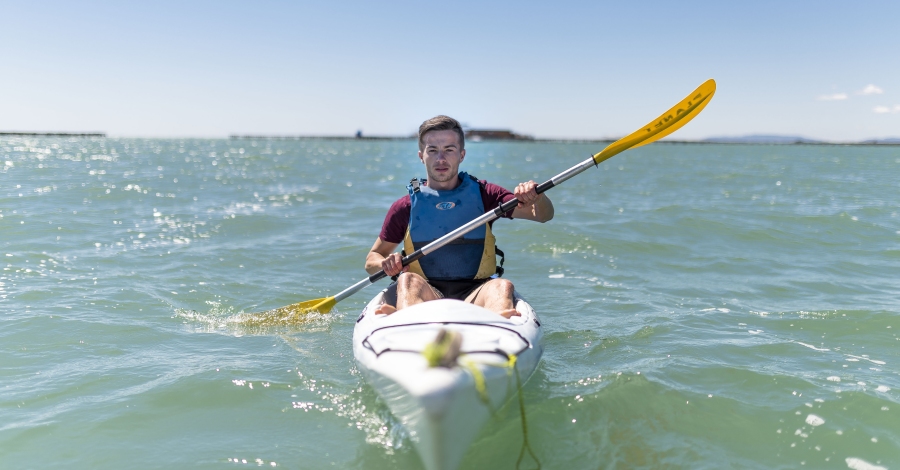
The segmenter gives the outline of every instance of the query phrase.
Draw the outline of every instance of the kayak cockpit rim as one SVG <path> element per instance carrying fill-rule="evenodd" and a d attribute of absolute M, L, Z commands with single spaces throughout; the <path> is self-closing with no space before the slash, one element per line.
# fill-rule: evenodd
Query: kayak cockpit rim
<path fill-rule="evenodd" d="M 369 341 L 371 337 L 380 331 L 392 328 L 400 328 L 431 325 L 461 325 L 498 328 L 515 334 L 524 343 L 524 347 L 514 353 L 508 353 L 499 349 L 489 350 L 460 351 L 461 354 L 496 354 L 508 360 L 511 356 L 518 356 L 529 349 L 533 348 L 533 344 L 518 331 L 502 326 L 488 323 L 468 322 L 440 321 L 422 322 L 382 326 L 373 330 L 363 339 L 361 343 L 363 347 L 369 350 L 378 357 L 387 352 L 400 352 L 421 354 L 423 351 L 385 348 L 380 351 L 376 351 Z"/>

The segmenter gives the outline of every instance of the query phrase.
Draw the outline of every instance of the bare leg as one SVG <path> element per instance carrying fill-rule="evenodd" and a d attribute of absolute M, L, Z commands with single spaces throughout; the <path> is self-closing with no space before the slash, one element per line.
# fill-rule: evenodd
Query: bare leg
<path fill-rule="evenodd" d="M 441 295 L 434 290 L 427 282 L 424 278 L 414 273 L 405 272 L 401 274 L 397 282 L 397 310 L 428 301 L 440 299 Z"/>
<path fill-rule="evenodd" d="M 395 306 L 384 304 L 375 311 L 376 314 L 390 314 L 396 311 L 422 302 L 440 299 L 441 297 L 422 277 L 414 273 L 405 272 L 400 275 L 397 281 L 397 305 Z"/>
<path fill-rule="evenodd" d="M 520 316 L 519 312 L 514 309 L 513 298 L 514 286 L 510 281 L 499 278 L 488 281 L 466 298 L 466 301 L 493 311 L 506 318 L 514 316 Z"/>

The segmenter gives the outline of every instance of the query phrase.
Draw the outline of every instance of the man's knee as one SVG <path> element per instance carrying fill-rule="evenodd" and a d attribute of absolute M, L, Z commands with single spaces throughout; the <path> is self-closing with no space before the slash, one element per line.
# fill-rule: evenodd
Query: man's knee
<path fill-rule="evenodd" d="M 439 299 L 442 296 L 420 275 L 413 273 L 401 273 L 397 280 L 397 308 L 404 308 L 419 302 Z"/>
<path fill-rule="evenodd" d="M 490 281 L 490 287 L 496 292 L 501 295 L 506 295 L 512 297 L 514 291 L 514 287 L 511 281 L 505 279 L 499 278 Z"/>
<path fill-rule="evenodd" d="M 420 286 L 427 283 L 423 277 L 415 273 L 407 272 L 402 272 L 399 276 L 396 282 L 399 289 L 407 290 L 411 287 L 416 286 Z"/>

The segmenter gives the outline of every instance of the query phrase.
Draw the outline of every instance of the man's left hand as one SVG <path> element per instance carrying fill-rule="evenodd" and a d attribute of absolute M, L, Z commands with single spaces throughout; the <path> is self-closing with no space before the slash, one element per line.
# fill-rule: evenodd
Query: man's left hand
<path fill-rule="evenodd" d="M 531 181 L 525 182 L 518 184 L 514 190 L 514 194 L 518 202 L 518 207 L 527 207 L 532 205 L 540 199 L 543 195 L 536 192 L 537 185 L 533 180 Z"/>

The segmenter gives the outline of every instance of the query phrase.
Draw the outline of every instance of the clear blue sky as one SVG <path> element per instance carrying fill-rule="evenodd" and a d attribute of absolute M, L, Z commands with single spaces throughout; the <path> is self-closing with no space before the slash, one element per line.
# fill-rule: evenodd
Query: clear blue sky
<path fill-rule="evenodd" d="M 0 130 L 67 131 L 106 131 L 110 136 L 223 137 L 231 133 L 290 134 L 346 134 L 393 135 L 413 133 L 422 119 L 446 113 L 473 127 L 499 127 L 540 137 L 590 138 L 619 136 L 633 131 L 675 103 L 707 78 L 716 78 L 719 92 L 703 114 L 672 137 L 690 139 L 727 135 L 784 134 L 845 141 L 900 135 L 900 2 L 670 1 L 618 2 L 390 2 L 224 2 L 220 1 L 136 2 L 0 2 Z"/>

